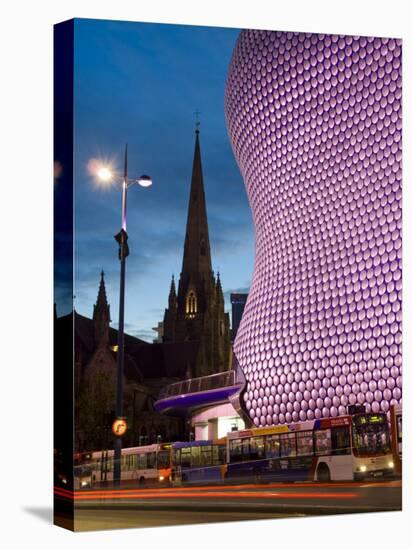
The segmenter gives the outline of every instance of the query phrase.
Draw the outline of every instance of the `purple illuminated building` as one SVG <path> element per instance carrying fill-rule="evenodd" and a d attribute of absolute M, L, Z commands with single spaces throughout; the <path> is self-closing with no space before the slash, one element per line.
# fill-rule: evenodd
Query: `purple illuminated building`
<path fill-rule="evenodd" d="M 245 181 L 256 230 L 256 256 L 252 285 L 235 343 L 235 352 L 247 381 L 243 399 L 245 408 L 255 425 L 261 426 L 345 414 L 349 404 L 364 404 L 367 411 L 388 411 L 390 404 L 401 402 L 402 372 L 401 327 L 401 40 L 390 39 L 243 30 L 236 45 L 228 76 L 225 103 L 228 130 L 236 157 Z"/>

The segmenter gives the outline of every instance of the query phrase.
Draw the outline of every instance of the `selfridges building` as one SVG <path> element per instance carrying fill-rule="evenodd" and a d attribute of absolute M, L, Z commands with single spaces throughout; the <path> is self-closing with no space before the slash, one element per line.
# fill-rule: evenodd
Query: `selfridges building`
<path fill-rule="evenodd" d="M 235 47 L 228 75 L 225 100 L 227 126 L 235 155 L 243 175 L 253 215 L 256 238 L 256 259 L 250 293 L 234 346 L 236 355 L 246 379 L 243 405 L 255 425 L 262 426 L 344 414 L 349 404 L 365 404 L 367 412 L 387 411 L 390 405 L 402 401 L 401 305 L 401 41 L 391 39 L 243 30 Z"/>

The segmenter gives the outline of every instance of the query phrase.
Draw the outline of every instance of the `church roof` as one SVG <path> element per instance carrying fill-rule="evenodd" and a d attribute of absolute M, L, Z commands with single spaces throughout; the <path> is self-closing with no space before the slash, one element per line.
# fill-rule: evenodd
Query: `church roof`
<path fill-rule="evenodd" d="M 125 376 L 130 380 L 140 382 L 144 379 L 156 379 L 171 378 L 184 379 L 189 368 L 195 364 L 199 346 L 198 341 L 163 343 L 151 344 L 126 333 L 124 337 L 125 347 Z M 96 348 L 94 337 L 94 325 L 92 320 L 75 312 L 74 326 L 75 334 L 75 348 L 76 356 L 81 358 L 81 362 L 85 366 L 90 360 Z M 73 321 L 73 313 L 57 318 L 55 327 L 56 335 L 60 336 L 71 329 L 71 325 Z M 109 343 L 111 347 L 117 345 L 118 330 L 110 327 L 109 334 Z M 58 348 L 59 337 L 55 342 Z M 57 357 L 60 349 L 56 349 Z"/>

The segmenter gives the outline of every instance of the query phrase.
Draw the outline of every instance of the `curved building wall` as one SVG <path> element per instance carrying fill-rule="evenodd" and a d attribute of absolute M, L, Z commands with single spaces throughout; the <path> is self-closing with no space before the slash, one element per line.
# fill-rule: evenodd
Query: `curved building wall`
<path fill-rule="evenodd" d="M 390 405 L 401 401 L 402 372 L 401 334 L 401 41 L 389 39 L 243 30 L 235 47 L 228 76 L 225 101 L 227 125 L 235 155 L 243 175 L 253 215 L 256 235 L 256 257 L 252 284 L 242 320 L 235 342 L 235 352 L 247 381 L 244 397 L 246 409 L 255 425 L 268 425 L 344 414 L 348 404 L 365 404 L 367 411 L 388 410 Z"/>

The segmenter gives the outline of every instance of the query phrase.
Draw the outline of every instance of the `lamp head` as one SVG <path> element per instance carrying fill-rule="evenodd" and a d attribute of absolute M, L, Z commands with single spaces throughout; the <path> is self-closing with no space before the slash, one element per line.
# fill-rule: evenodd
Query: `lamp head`
<path fill-rule="evenodd" d="M 137 181 L 140 186 L 145 187 L 150 187 L 152 184 L 152 180 L 150 176 L 146 175 L 143 175 L 139 177 Z"/>

